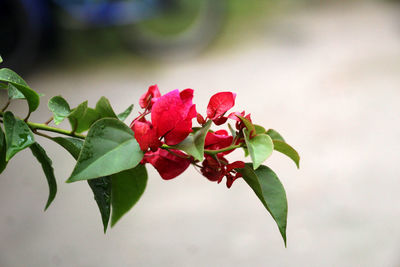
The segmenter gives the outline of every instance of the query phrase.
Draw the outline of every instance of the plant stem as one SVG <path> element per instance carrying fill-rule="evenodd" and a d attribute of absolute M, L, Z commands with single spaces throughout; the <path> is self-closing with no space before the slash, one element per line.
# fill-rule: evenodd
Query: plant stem
<path fill-rule="evenodd" d="M 73 137 L 81 139 L 85 139 L 85 136 L 81 134 L 74 133 L 73 131 L 70 131 L 54 127 L 49 126 L 45 124 L 31 122 L 27 121 L 27 125 L 29 126 L 31 130 L 37 134 L 38 134 L 36 130 L 41 130 L 45 131 L 52 132 Z M 0 112 L 0 117 L 3 117 L 4 113 L 2 112 Z"/>
<path fill-rule="evenodd" d="M 231 145 L 231 146 L 217 150 L 204 150 L 204 153 L 207 154 L 211 155 L 215 155 L 219 153 L 235 149 L 241 147 L 241 145 Z M 161 148 L 166 149 L 174 149 L 174 148 L 165 144 L 161 146 Z"/>

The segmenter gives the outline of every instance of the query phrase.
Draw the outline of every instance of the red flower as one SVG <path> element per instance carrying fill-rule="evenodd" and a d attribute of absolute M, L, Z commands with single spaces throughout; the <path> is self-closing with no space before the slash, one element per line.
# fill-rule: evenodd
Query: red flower
<path fill-rule="evenodd" d="M 207 133 L 205 141 L 205 146 L 204 144 L 205 149 L 214 150 L 218 150 L 224 148 L 225 148 L 231 145 L 233 140 L 233 137 L 228 135 L 228 132 L 225 130 L 221 130 L 214 132 L 215 133 L 209 132 Z M 229 150 L 231 151 L 227 151 L 219 153 L 219 154 L 224 155 L 228 154 L 234 150 Z"/>
<path fill-rule="evenodd" d="M 142 164 L 147 163 L 147 162 L 153 165 L 163 179 L 167 180 L 172 179 L 184 172 L 187 169 L 191 162 L 191 159 L 187 157 L 187 155 L 182 152 L 178 150 L 170 150 L 173 152 L 171 153 L 166 150 L 162 149 L 159 149 L 155 152 L 147 152 L 142 160 Z"/>
<path fill-rule="evenodd" d="M 145 108 L 150 110 L 152 106 L 158 97 L 162 96 L 161 95 L 160 93 L 157 85 L 153 85 L 149 87 L 147 92 L 141 96 L 140 100 L 139 101 L 139 105 L 142 107 L 140 108 Z"/>
<path fill-rule="evenodd" d="M 158 137 L 164 137 L 165 143 L 169 145 L 176 145 L 186 138 L 192 130 L 192 120 L 197 114 L 194 103 L 192 105 L 193 89 L 186 89 L 181 92 L 177 90 L 172 91 L 158 98 L 156 102 L 153 104 L 151 116 L 153 126 L 156 131 Z"/>
<path fill-rule="evenodd" d="M 235 102 L 236 94 L 235 94 L 231 92 L 221 92 L 212 96 L 207 107 L 207 117 L 212 120 L 216 125 L 220 125 L 226 122 L 227 118 L 228 117 L 224 117 L 224 115 L 228 110 L 234 106 Z"/>
<path fill-rule="evenodd" d="M 216 181 L 219 183 L 221 182 L 224 176 L 227 178 L 226 184 L 229 189 L 235 180 L 243 176 L 234 169 L 239 168 L 245 168 L 245 163 L 241 161 L 236 161 L 230 164 L 224 157 L 218 155 L 218 160 L 217 160 L 209 155 L 205 155 L 205 158 L 202 164 L 202 168 L 200 169 L 202 173 L 205 177 L 211 181 Z"/>
<path fill-rule="evenodd" d="M 162 144 L 158 138 L 154 129 L 151 123 L 146 121 L 142 122 L 143 121 L 134 121 L 131 126 L 131 128 L 134 132 L 135 134 L 135 138 L 139 144 L 142 151 L 147 151 L 149 147 L 152 151 L 156 151 Z"/>

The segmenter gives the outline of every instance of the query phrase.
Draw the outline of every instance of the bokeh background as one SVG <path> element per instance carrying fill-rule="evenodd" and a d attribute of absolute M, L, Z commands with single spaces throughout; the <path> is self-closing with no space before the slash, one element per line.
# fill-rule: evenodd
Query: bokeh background
<path fill-rule="evenodd" d="M 219 91 L 237 92 L 236 110 L 250 112 L 255 123 L 276 129 L 301 153 L 301 167 L 298 171 L 292 161 L 275 152 L 266 163 L 279 175 L 286 189 L 289 203 L 288 228 L 288 247 L 284 246 L 275 223 L 243 180 L 237 180 L 229 191 L 223 184 L 211 183 L 191 168 L 174 180 L 164 182 L 151 166 L 147 188 L 140 202 L 113 228 L 104 236 L 99 212 L 87 183 L 64 184 L 74 165 L 73 159 L 57 145 L 38 137 L 52 159 L 58 181 L 58 195 L 50 208 L 43 212 L 48 189 L 41 169 L 28 150 L 16 155 L 0 178 L 0 267 L 31 266 L 400 266 L 400 123 L 400 6 L 398 1 L 327 1 L 309 0 L 295 1 L 229 0 L 208 10 L 205 30 L 198 31 L 193 43 L 179 44 L 163 40 L 182 30 L 178 27 L 195 24 L 196 13 L 161 13 L 157 16 L 129 25 L 93 27 L 83 24 L 53 3 L 52 23 L 48 22 L 33 50 L 16 61 L 8 63 L 23 73 L 31 87 L 43 94 L 40 110 L 32 116 L 32 121 L 43 122 L 51 116 L 45 104 L 50 97 L 60 94 L 74 106 L 87 99 L 92 107 L 101 96 L 107 96 L 118 113 L 137 101 L 149 85 L 157 83 L 163 93 L 176 89 L 193 88 L 198 111 L 204 113 L 210 96 Z M 3 18 L 1 44 L 9 41 L 10 27 Z M 140 34 L 158 30 L 157 39 L 150 45 Z M 25 114 L 26 106 L 22 101 L 11 104 L 11 109 L 20 114 Z M 126 44 L 131 32 L 137 39 Z"/>

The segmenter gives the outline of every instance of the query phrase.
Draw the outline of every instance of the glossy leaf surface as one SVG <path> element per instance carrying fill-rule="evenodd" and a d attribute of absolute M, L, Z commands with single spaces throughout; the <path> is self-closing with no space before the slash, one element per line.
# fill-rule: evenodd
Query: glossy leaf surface
<path fill-rule="evenodd" d="M 57 191 L 57 186 L 56 179 L 54 174 L 54 170 L 52 166 L 52 161 L 47 155 L 45 151 L 39 144 L 35 142 L 35 143 L 30 146 L 32 153 L 37 159 L 38 161 L 41 165 L 44 173 L 46 177 L 49 188 L 49 194 L 47 202 L 45 207 L 45 211 L 48 208 L 54 199 L 56 195 Z"/>
<path fill-rule="evenodd" d="M 14 117 L 13 113 L 6 111 L 3 118 L 4 122 L 4 126 L 6 142 L 7 146 L 6 157 L 6 161 L 9 161 L 15 154 L 24 149 L 30 146 L 35 142 L 33 134 L 26 123 L 23 121 Z"/>
<path fill-rule="evenodd" d="M 50 99 L 48 103 L 48 107 L 53 114 L 53 119 L 55 124 L 57 125 L 61 123 L 66 117 L 68 117 L 71 112 L 71 111 L 70 107 L 68 103 L 63 97 L 59 96 L 55 96 Z"/>
<path fill-rule="evenodd" d="M 68 118 L 71 125 L 72 130 L 77 130 L 79 126 L 81 120 L 85 114 L 88 107 L 88 101 L 85 101 L 72 110 L 73 111 L 69 114 Z"/>
<path fill-rule="evenodd" d="M 135 205 L 142 195 L 146 187 L 147 181 L 147 172 L 145 166 L 140 164 L 134 168 L 117 173 L 111 176 L 112 186 L 112 196 L 111 194 L 112 211 L 111 226 L 114 226 L 119 219 L 126 213 Z"/>
<path fill-rule="evenodd" d="M 242 174 L 247 184 L 251 187 L 264 206 L 272 216 L 278 226 L 278 227 L 286 246 L 286 234 L 287 218 L 288 206 L 287 202 L 286 193 L 282 184 L 277 176 L 271 169 L 264 165 L 260 166 L 257 170 L 253 170 L 252 164 L 247 163 L 245 168 L 237 170 Z"/>
<path fill-rule="evenodd" d="M 135 167 L 143 157 L 143 153 L 134 137 L 133 131 L 122 122 L 117 119 L 105 118 L 99 120 L 93 124 L 89 131 L 78 159 L 75 167 L 68 181 L 71 182 L 96 178 L 106 176 L 126 170 Z"/>
<path fill-rule="evenodd" d="M 39 94 L 38 94 L 28 86 L 26 82 L 17 74 L 13 71 L 7 68 L 4 68 L 0 69 L 0 81 L 10 83 L 18 89 L 25 97 L 28 103 L 30 113 L 34 111 L 38 108 L 40 100 Z"/>

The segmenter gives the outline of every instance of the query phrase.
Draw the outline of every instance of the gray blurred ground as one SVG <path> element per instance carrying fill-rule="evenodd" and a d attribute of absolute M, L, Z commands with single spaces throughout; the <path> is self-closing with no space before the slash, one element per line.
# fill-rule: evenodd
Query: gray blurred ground
<path fill-rule="evenodd" d="M 238 93 L 236 109 L 250 111 L 255 122 L 279 130 L 302 155 L 301 170 L 296 170 L 293 162 L 275 153 L 267 163 L 277 172 L 286 188 L 289 202 L 288 245 L 285 249 L 274 222 L 244 182 L 238 180 L 229 191 L 224 185 L 210 183 L 191 168 L 176 180 L 164 181 L 149 167 L 150 178 L 146 192 L 136 207 L 104 236 L 102 232 L 99 213 L 86 183 L 63 184 L 73 166 L 73 160 L 56 145 L 40 139 L 53 159 L 59 185 L 58 197 L 47 212 L 42 212 L 46 200 L 47 186 L 39 166 L 27 151 L 16 156 L 0 178 L 0 266 L 284 266 L 400 266 L 400 123 L 400 9 L 394 5 L 366 4 L 307 9 L 278 18 L 265 24 L 230 52 L 212 53 L 190 61 L 154 66 L 141 66 L 137 64 L 102 64 L 81 69 L 49 69 L 31 78 L 30 85 L 46 95 L 45 101 L 51 96 L 61 94 L 73 104 L 88 98 L 93 106 L 101 95 L 108 96 L 118 111 L 135 102 L 150 84 L 158 83 L 163 93 L 176 88 L 194 88 L 198 111 L 204 112 L 210 96 L 218 91 L 231 90 Z M 49 116 L 44 104 L 32 120 L 44 120 Z"/>

